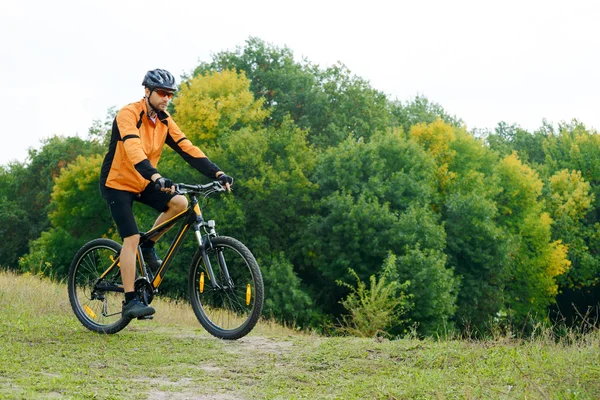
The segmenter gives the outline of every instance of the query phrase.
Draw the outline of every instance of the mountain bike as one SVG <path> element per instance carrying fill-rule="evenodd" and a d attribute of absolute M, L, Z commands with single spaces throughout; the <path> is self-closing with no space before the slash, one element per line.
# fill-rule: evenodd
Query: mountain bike
<path fill-rule="evenodd" d="M 212 194 L 227 190 L 217 181 L 205 185 L 175 184 L 176 193 L 186 195 L 189 200 L 187 209 L 145 233 L 140 233 L 140 241 L 136 256 L 136 272 L 135 289 L 144 305 L 151 303 L 173 260 L 191 231 L 197 240 L 197 248 L 190 264 L 188 288 L 190 304 L 200 324 L 212 335 L 220 339 L 234 340 L 245 336 L 253 329 L 261 314 L 264 301 L 264 289 L 261 271 L 251 251 L 239 241 L 231 237 L 217 235 L 214 220 L 204 220 L 199 203 L 199 197 L 204 201 Z M 125 328 L 132 321 L 121 316 L 124 289 L 120 274 L 119 259 L 122 246 L 114 240 L 98 237 L 84 244 L 75 255 L 70 266 L 68 277 L 68 292 L 71 305 L 76 316 L 85 327 L 96 333 L 113 334 Z M 159 236 L 177 223 L 179 227 L 158 271 L 152 271 L 145 263 L 140 246 L 146 241 Z"/>

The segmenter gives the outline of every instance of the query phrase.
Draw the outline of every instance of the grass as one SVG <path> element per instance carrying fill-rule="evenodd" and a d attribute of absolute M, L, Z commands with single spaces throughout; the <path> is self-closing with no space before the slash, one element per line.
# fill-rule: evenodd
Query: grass
<path fill-rule="evenodd" d="M 115 335 L 101 335 L 86 330 L 74 316 L 69 304 L 66 286 L 33 276 L 0 272 L 0 399 L 204 399 L 221 400 L 246 399 L 600 399 L 600 333 L 594 332 L 581 337 L 574 336 L 557 342 L 548 335 L 541 334 L 537 339 L 522 341 L 505 338 L 482 342 L 458 340 L 421 340 L 410 338 L 392 341 L 344 337 L 331 338 L 301 333 L 270 322 L 261 322 L 249 336 L 232 342 L 215 339 L 203 330 L 186 303 L 155 299 L 156 317 L 151 321 L 133 321 L 127 328 Z"/>

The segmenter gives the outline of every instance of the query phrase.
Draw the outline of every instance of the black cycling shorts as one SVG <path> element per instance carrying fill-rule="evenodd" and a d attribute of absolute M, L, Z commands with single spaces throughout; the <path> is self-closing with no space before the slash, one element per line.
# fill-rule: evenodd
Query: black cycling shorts
<path fill-rule="evenodd" d="M 149 206 L 160 212 L 164 212 L 168 209 L 167 204 L 177 194 L 172 194 L 168 192 L 164 192 L 157 188 L 154 183 L 149 183 L 141 194 L 134 193 L 110 188 L 100 184 L 100 191 L 104 200 L 107 202 L 112 216 L 117 226 L 118 232 L 122 239 L 140 233 L 137 226 L 133 211 L 133 202 L 136 201 Z"/>

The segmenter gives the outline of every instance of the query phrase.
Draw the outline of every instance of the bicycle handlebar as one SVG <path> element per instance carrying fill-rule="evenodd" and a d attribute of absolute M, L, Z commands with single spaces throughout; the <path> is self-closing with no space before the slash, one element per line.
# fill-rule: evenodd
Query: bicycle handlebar
<path fill-rule="evenodd" d="M 174 184 L 175 188 L 175 193 L 180 194 L 186 194 L 190 193 L 200 195 L 198 194 L 203 194 L 208 195 L 214 192 L 221 192 L 226 190 L 223 186 L 219 181 L 214 181 L 205 185 L 198 184 L 192 185 L 184 183 L 178 183 Z"/>

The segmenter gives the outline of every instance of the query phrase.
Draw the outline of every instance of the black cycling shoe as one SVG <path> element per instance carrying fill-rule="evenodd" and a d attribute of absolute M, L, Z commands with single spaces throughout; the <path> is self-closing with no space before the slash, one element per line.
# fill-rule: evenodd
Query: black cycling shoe
<path fill-rule="evenodd" d="M 162 261 L 158 256 L 154 247 L 150 248 L 142 248 L 142 255 L 146 264 L 151 270 L 156 271 L 158 270 L 162 263 Z"/>
<path fill-rule="evenodd" d="M 155 309 L 149 306 L 144 304 L 138 299 L 135 299 L 123 304 L 122 311 L 122 317 L 128 319 L 138 318 L 143 317 L 147 317 L 155 313 Z"/>

